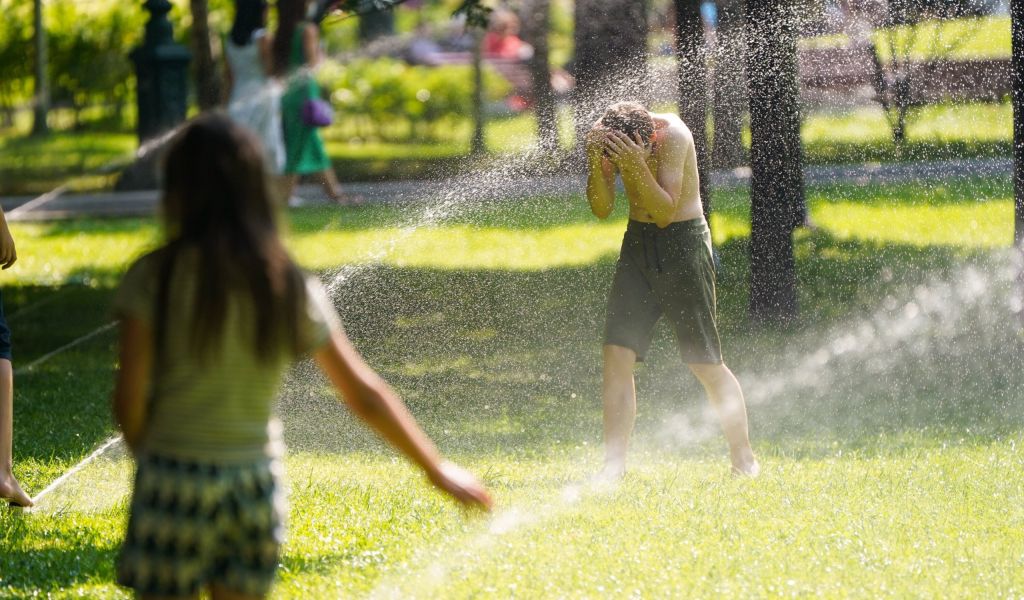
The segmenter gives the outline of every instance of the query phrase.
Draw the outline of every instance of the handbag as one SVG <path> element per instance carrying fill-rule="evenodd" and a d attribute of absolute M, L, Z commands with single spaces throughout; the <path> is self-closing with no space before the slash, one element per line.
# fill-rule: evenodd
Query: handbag
<path fill-rule="evenodd" d="M 303 123 L 309 126 L 316 127 L 322 127 L 329 126 L 333 121 L 333 109 L 330 103 L 320 98 L 309 98 L 304 101 L 301 108 L 301 118 Z"/>

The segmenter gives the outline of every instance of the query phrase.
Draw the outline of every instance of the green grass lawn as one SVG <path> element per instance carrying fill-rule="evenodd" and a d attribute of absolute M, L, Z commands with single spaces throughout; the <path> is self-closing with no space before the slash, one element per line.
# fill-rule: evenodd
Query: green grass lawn
<path fill-rule="evenodd" d="M 999 178 L 903 185 L 835 185 L 809 188 L 811 213 L 820 229 L 796 234 L 802 321 L 790 330 L 757 331 L 745 320 L 749 200 L 739 191 L 716 193 L 713 226 L 721 260 L 718 303 L 726 356 L 747 391 L 753 440 L 766 471 L 757 481 L 730 478 L 724 446 L 699 387 L 678 363 L 668 331 L 660 328 L 648 362 L 637 371 L 640 408 L 630 475 L 614 490 L 585 483 L 600 465 L 600 342 L 605 297 L 624 221 L 621 210 L 608 222 L 595 222 L 579 197 L 489 203 L 465 202 L 427 227 L 413 227 L 431 208 L 428 204 L 291 211 L 289 243 L 300 263 L 323 274 L 354 343 L 396 388 L 445 453 L 475 470 L 492 487 L 498 504 L 494 517 L 467 516 L 437 493 L 346 413 L 308 362 L 296 366 L 280 399 L 289 449 L 290 531 L 275 597 L 672 597 L 817 595 L 831 597 L 1015 597 L 1024 593 L 1024 468 L 1019 322 L 1003 251 L 1012 239 L 1012 183 Z M 104 331 L 26 371 L 32 361 L 109 323 L 106 307 L 118 276 L 130 259 L 157 242 L 159 234 L 149 219 L 12 225 L 22 259 L 5 277 L 4 298 L 16 345 L 16 475 L 35 494 L 112 434 L 107 404 L 113 376 L 114 331 Z M 0 597 L 125 597 L 112 583 L 114 556 L 123 531 L 131 465 L 115 451 L 90 465 L 51 498 L 42 511 L 24 514 L 0 509 Z"/>
<path fill-rule="evenodd" d="M 902 26 L 890 30 L 880 29 L 873 33 L 874 42 L 878 45 L 882 60 L 887 60 L 891 58 L 890 33 L 895 41 L 898 54 L 914 60 L 927 60 L 935 57 L 953 60 L 973 60 L 1007 58 L 1011 56 L 1011 41 L 1010 18 L 1006 16 L 991 16 L 987 17 L 925 21 L 915 26 Z M 846 34 L 806 37 L 800 44 L 810 47 L 831 47 L 847 45 L 850 40 Z"/>

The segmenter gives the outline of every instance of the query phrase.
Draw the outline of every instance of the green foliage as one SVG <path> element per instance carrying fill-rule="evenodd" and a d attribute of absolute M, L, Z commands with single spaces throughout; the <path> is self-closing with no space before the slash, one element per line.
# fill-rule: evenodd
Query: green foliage
<path fill-rule="evenodd" d="M 75 114 L 76 125 L 80 125 L 79 112 L 89 105 L 105 106 L 116 125 L 127 126 L 123 119 L 125 109 L 134 98 L 134 70 L 128 55 L 131 48 L 138 44 L 143 32 L 144 16 L 137 6 L 132 10 L 111 6 L 104 10 L 82 11 L 76 3 L 68 0 L 59 0 L 52 4 L 48 14 L 49 41 L 50 45 L 51 100 L 54 105 L 65 105 L 71 107 Z"/>
<path fill-rule="evenodd" d="M 32 92 L 30 78 L 32 71 L 34 52 L 32 47 L 31 28 L 24 25 L 32 22 L 32 3 L 24 0 L 0 0 L 0 12 L 3 16 L 0 20 L 0 74 L 0 110 L 4 111 L 4 126 L 13 126 L 13 110 L 30 100 Z"/>
<path fill-rule="evenodd" d="M 393 141 L 405 141 L 414 137 L 433 139 L 444 138 L 452 123 L 461 121 L 472 112 L 472 71 L 469 65 L 453 65 L 437 67 L 413 66 L 396 59 L 382 58 L 377 60 L 359 59 L 348 64 L 328 63 L 321 68 L 318 77 L 328 90 L 332 90 L 331 99 L 340 122 L 337 127 L 361 138 L 381 138 Z M 484 80 L 486 99 L 492 102 L 500 101 L 509 91 L 510 85 L 495 72 L 486 68 Z"/>

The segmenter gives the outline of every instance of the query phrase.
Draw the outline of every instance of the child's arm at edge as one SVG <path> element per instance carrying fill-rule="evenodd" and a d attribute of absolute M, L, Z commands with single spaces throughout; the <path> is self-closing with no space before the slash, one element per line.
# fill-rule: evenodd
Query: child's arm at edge
<path fill-rule="evenodd" d="M 137 450 L 142 437 L 147 416 L 146 394 L 152 362 L 152 331 L 149 325 L 136 318 L 122 317 L 120 321 L 119 366 L 113 397 L 113 410 L 116 422 L 123 434 L 125 442 L 134 455 Z"/>
<path fill-rule="evenodd" d="M 328 341 L 314 353 L 317 362 L 339 391 L 348 406 L 400 452 L 424 470 L 432 483 L 464 504 L 489 509 L 491 505 L 491 499 L 486 490 L 472 475 L 455 465 L 442 460 L 435 446 L 417 424 L 413 416 L 385 382 L 367 365 L 341 330 L 335 330 Z"/>

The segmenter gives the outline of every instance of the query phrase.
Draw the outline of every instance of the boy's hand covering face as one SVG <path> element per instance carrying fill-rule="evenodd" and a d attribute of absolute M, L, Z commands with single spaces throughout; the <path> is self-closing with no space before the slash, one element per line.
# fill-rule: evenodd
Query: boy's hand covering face
<path fill-rule="evenodd" d="M 603 142 L 605 155 L 621 170 L 636 167 L 646 162 L 652 151 L 651 145 L 643 142 L 639 135 L 634 135 L 632 138 L 617 130 L 606 129 Z"/>

